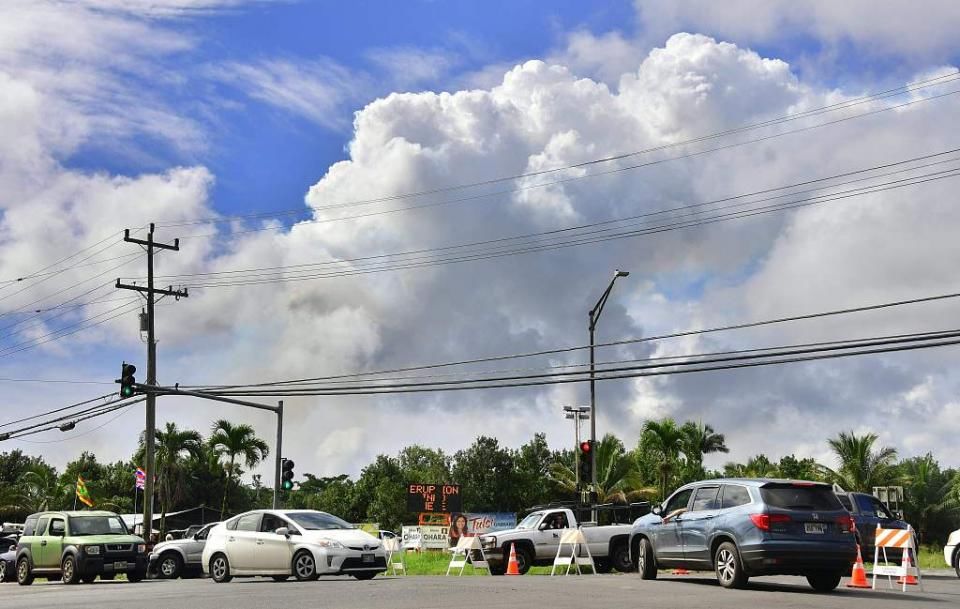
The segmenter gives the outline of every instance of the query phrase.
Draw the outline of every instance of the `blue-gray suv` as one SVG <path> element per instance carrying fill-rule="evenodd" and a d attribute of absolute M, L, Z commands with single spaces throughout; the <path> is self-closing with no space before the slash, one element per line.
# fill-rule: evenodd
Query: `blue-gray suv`
<path fill-rule="evenodd" d="M 729 588 L 743 587 L 752 575 L 803 575 L 817 591 L 832 591 L 850 570 L 856 556 L 855 528 L 852 516 L 839 502 L 831 486 L 815 482 L 772 479 L 719 479 L 696 482 L 680 487 L 660 506 L 655 506 L 651 513 L 636 520 L 631 531 L 630 546 L 642 579 L 655 579 L 659 568 L 680 568 L 715 572 L 721 586 Z"/>

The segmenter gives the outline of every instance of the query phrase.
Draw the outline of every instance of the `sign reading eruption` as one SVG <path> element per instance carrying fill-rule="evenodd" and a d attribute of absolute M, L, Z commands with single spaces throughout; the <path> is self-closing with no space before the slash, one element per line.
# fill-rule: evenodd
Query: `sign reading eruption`
<path fill-rule="evenodd" d="M 435 484 L 409 484 L 407 491 L 407 510 L 415 512 L 438 512 L 445 513 L 462 511 L 462 499 L 460 485 L 448 484 L 441 485 Z"/>

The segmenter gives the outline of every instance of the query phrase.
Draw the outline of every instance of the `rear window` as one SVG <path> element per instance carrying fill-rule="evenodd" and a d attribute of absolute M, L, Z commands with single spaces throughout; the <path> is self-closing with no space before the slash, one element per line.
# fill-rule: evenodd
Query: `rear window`
<path fill-rule="evenodd" d="M 777 508 L 801 510 L 838 510 L 843 509 L 837 497 L 830 487 L 814 485 L 810 486 L 788 485 L 769 485 L 760 488 L 760 493 L 763 500 L 766 504 Z"/>
<path fill-rule="evenodd" d="M 845 509 L 852 512 L 853 508 L 852 503 L 849 497 L 845 495 L 837 495 L 838 499 Z"/>
<path fill-rule="evenodd" d="M 28 517 L 24 525 L 23 536 L 30 536 L 34 535 L 35 530 L 36 526 L 38 520 L 37 517 Z"/>
<path fill-rule="evenodd" d="M 724 509 L 745 505 L 751 503 L 751 498 L 748 491 L 745 487 L 738 485 L 724 485 L 722 491 L 722 502 L 721 507 Z"/>

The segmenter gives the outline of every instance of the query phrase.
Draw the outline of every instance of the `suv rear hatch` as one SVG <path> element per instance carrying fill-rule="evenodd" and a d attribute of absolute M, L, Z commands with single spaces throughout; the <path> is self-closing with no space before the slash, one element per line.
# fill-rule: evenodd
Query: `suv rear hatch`
<path fill-rule="evenodd" d="M 853 519 L 840 503 L 830 486 L 823 484 L 803 482 L 769 482 L 760 487 L 760 494 L 766 509 L 764 513 L 751 515 L 751 519 L 758 528 L 766 532 L 771 540 L 824 541 L 847 540 L 852 538 Z"/>

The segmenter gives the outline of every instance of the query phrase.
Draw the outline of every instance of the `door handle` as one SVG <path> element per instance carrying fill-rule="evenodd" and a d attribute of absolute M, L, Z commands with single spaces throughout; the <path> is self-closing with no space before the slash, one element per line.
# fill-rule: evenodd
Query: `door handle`
<path fill-rule="evenodd" d="M 47 544 L 47 540 L 41 540 L 40 546 L 46 546 Z"/>
<path fill-rule="evenodd" d="M 235 539 L 234 537 L 228 537 L 228 542 L 232 542 L 236 540 Z"/>
<path fill-rule="evenodd" d="M 264 545 L 265 542 L 263 541 L 258 540 L 256 543 L 258 545 Z"/>

